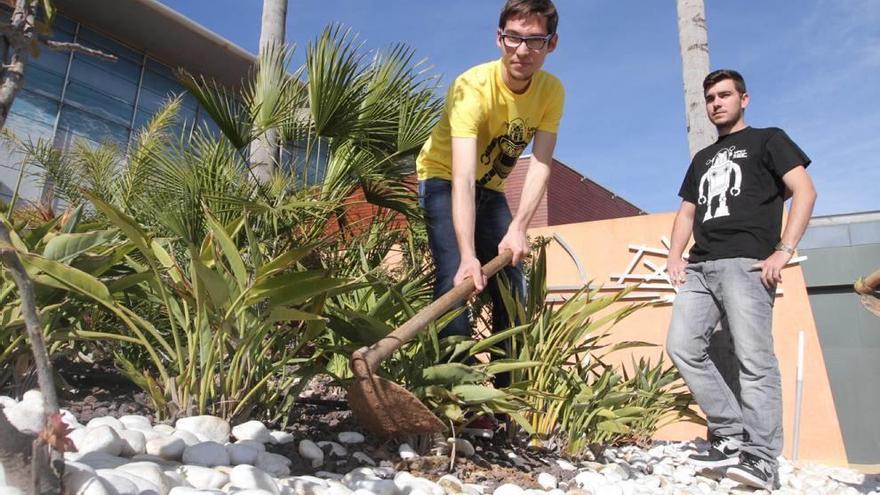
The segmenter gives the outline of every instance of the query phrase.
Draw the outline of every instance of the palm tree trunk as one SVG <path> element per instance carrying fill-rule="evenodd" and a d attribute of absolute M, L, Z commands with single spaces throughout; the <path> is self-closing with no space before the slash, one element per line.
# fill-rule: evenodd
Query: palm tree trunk
<path fill-rule="evenodd" d="M 678 27 L 682 64 L 689 149 L 691 157 L 717 139 L 717 132 L 706 115 L 702 84 L 703 80 L 710 70 L 707 28 L 703 0 L 677 0 Z"/>
<path fill-rule="evenodd" d="M 251 149 L 251 165 L 255 179 L 261 183 L 265 183 L 269 180 L 279 164 L 280 158 L 280 152 L 278 144 L 278 133 L 276 129 L 269 129 L 253 143 Z M 285 29 L 287 5 L 287 0 L 264 0 L 263 5 L 260 44 L 259 48 L 261 57 L 269 48 L 283 45 L 285 41 Z"/>

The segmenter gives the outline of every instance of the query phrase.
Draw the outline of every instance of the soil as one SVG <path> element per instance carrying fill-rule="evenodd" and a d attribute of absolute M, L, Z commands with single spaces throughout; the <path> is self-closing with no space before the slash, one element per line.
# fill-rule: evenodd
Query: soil
<path fill-rule="evenodd" d="M 473 457 L 434 455 L 437 443 L 446 439 L 421 437 L 389 441 L 365 433 L 366 441 L 361 445 L 347 446 L 348 456 L 334 457 L 331 445 L 324 446 L 325 464 L 315 469 L 296 452 L 299 441 L 305 439 L 338 442 L 337 433 L 345 431 L 362 431 L 345 402 L 345 391 L 326 379 L 316 378 L 310 384 L 290 413 L 285 431 L 292 433 L 296 441 L 283 445 L 266 445 L 269 451 L 284 455 L 292 460 L 291 475 L 302 475 L 325 471 L 343 474 L 364 465 L 351 455 L 358 450 L 366 454 L 379 465 L 407 471 L 416 476 L 435 480 L 446 474 L 452 474 L 465 483 L 480 484 L 491 489 L 503 483 L 513 483 L 524 488 L 539 488 L 535 478 L 540 471 L 555 475 L 562 487 L 576 472 L 562 470 L 554 460 L 560 456 L 526 449 L 515 439 L 507 438 L 503 431 L 493 439 L 469 438 L 476 451 Z M 98 363 L 90 364 L 60 360 L 54 363 L 59 385 L 59 406 L 69 410 L 84 424 L 93 418 L 103 416 L 144 415 L 154 422 L 154 416 L 145 393 L 108 364 Z M 402 461 L 397 453 L 400 441 L 407 441 L 422 456 L 409 461 Z M 24 391 L 6 388 L 0 394 L 15 396 Z M 269 428 L 280 429 L 280 425 L 268 424 Z"/>

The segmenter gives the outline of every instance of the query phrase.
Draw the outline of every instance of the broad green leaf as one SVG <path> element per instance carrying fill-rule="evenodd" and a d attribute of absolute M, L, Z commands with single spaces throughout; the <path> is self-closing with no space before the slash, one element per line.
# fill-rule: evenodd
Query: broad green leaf
<path fill-rule="evenodd" d="M 41 271 L 63 285 L 68 289 L 108 305 L 114 305 L 108 288 L 100 280 L 86 273 L 53 260 L 27 253 L 18 253 L 23 263 Z"/>
<path fill-rule="evenodd" d="M 322 316 L 291 308 L 277 307 L 272 309 L 269 316 L 266 321 L 270 323 L 285 321 L 305 321 L 322 320 Z"/>
<path fill-rule="evenodd" d="M 459 385 L 452 388 L 452 393 L 456 395 L 462 401 L 467 404 L 476 404 L 496 399 L 502 399 L 508 396 L 504 391 L 487 386 L 475 385 Z"/>
<path fill-rule="evenodd" d="M 629 416 L 634 416 L 642 413 L 646 411 L 645 407 L 629 406 L 630 407 L 625 407 L 617 409 L 614 411 L 617 417 L 621 418 Z"/>
<path fill-rule="evenodd" d="M 609 409 L 604 409 L 604 408 L 597 411 L 596 410 L 596 414 L 602 417 L 611 418 L 616 418 L 617 416 L 614 411 L 613 411 Z"/>
<path fill-rule="evenodd" d="M 268 295 L 271 306 L 286 305 L 292 305 L 301 303 L 311 298 L 325 293 L 333 289 L 337 289 L 346 285 L 350 282 L 348 279 L 332 278 L 325 278 L 323 279 L 313 280 L 306 284 L 289 284 L 279 287 Z"/>
<path fill-rule="evenodd" d="M 616 420 L 608 420 L 597 423 L 597 430 L 610 433 L 625 434 L 629 431 L 624 424 L 622 424 Z"/>
<path fill-rule="evenodd" d="M 423 383 L 428 384 L 442 384 L 451 385 L 483 383 L 489 380 L 490 376 L 476 368 L 460 363 L 445 363 L 431 366 L 422 370 L 421 377 Z"/>
<path fill-rule="evenodd" d="M 84 233 L 62 234 L 54 236 L 47 244 L 42 254 L 45 258 L 63 262 L 70 260 L 94 248 L 102 245 L 113 239 L 116 235 L 115 231 L 107 230 L 99 230 Z"/>
<path fill-rule="evenodd" d="M 227 260 L 238 285 L 240 290 L 246 286 L 248 277 L 244 263 L 237 247 L 227 231 L 211 213 L 206 210 L 205 215 L 209 227 L 214 237 L 218 242 L 221 250 Z M 244 219 L 241 218 L 235 223 L 239 226 Z"/>
<path fill-rule="evenodd" d="M 149 259 L 152 259 L 153 253 L 149 246 L 147 235 L 134 220 L 108 203 L 104 201 L 96 195 L 89 191 L 82 193 L 93 203 L 95 207 L 109 219 L 111 223 L 121 230 L 126 236 L 138 249 L 141 253 Z"/>
<path fill-rule="evenodd" d="M 523 361 L 503 359 L 501 360 L 494 360 L 482 367 L 485 372 L 494 375 L 501 373 L 538 367 L 545 363 L 538 361 Z"/>
<path fill-rule="evenodd" d="M 172 279 L 175 283 L 183 283 L 183 277 L 179 270 L 179 268 L 170 255 L 160 243 L 154 238 L 149 245 L 155 257 L 161 265 L 163 267 L 167 269 Z"/>
<path fill-rule="evenodd" d="M 222 275 L 209 268 L 200 260 L 193 258 L 191 263 L 195 270 L 199 285 L 205 290 L 215 309 L 223 308 L 229 301 L 229 289 Z"/>
<path fill-rule="evenodd" d="M 464 421 L 465 417 L 462 409 L 459 405 L 451 403 L 445 403 L 434 410 L 435 414 L 445 423 L 449 421 L 456 423 L 460 423 Z"/>
<path fill-rule="evenodd" d="M 2 222 L 6 228 L 9 234 L 12 246 L 16 250 L 20 252 L 27 253 L 29 250 L 25 244 L 21 239 L 18 234 L 10 223 L 0 214 L 0 222 Z"/>
<path fill-rule="evenodd" d="M 126 275 L 106 284 L 108 289 L 112 293 L 121 292 L 131 287 L 150 280 L 155 276 L 151 271 L 146 271 L 127 275 Z"/>
<path fill-rule="evenodd" d="M 263 281 L 281 271 L 287 269 L 314 250 L 315 245 L 308 245 L 296 248 L 281 255 L 263 265 L 257 272 L 256 277 L 258 281 Z"/>
<path fill-rule="evenodd" d="M 60 221 L 62 217 L 58 216 L 25 233 L 22 240 L 30 249 L 28 250 L 34 250 L 46 238 L 49 233 Z"/>

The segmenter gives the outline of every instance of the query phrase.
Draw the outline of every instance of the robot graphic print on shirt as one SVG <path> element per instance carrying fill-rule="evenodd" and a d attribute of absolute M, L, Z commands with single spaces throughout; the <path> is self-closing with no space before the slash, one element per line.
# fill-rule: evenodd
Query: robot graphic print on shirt
<path fill-rule="evenodd" d="M 516 164 L 517 160 L 536 132 L 536 127 L 529 127 L 520 117 L 506 123 L 507 132 L 493 139 L 488 145 L 479 158 L 484 165 L 491 163 L 492 168 L 483 175 L 477 182 L 481 185 L 485 185 L 495 176 L 506 179 Z"/>
<path fill-rule="evenodd" d="M 744 158 L 748 156 L 746 150 L 738 150 L 733 146 L 718 151 L 715 156 L 705 163 L 710 166 L 700 179 L 698 189 L 699 196 L 697 201 L 701 205 L 706 205 L 706 212 L 703 218 L 703 222 L 716 218 L 724 217 L 730 215 L 728 204 L 728 194 L 733 197 L 738 196 L 741 192 L 742 171 L 740 165 L 735 162 L 734 158 Z M 717 204 L 713 212 L 713 204 L 717 198 Z"/>

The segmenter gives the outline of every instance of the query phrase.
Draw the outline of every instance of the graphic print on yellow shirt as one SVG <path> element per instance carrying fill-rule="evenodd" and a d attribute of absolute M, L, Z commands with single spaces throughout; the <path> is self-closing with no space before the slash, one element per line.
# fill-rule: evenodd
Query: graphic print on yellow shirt
<path fill-rule="evenodd" d="M 452 170 L 451 137 L 472 137 L 477 139 L 477 168 L 475 176 L 478 185 L 503 192 L 505 178 L 510 174 L 517 160 L 533 138 L 537 130 L 556 133 L 562 113 L 564 90 L 558 79 L 542 70 L 534 75 L 527 91 L 522 94 L 515 94 L 502 82 L 501 61 L 493 61 L 470 69 L 457 78 L 449 88 L 443 115 L 417 158 L 418 180 L 433 178 L 451 180 Z"/>

